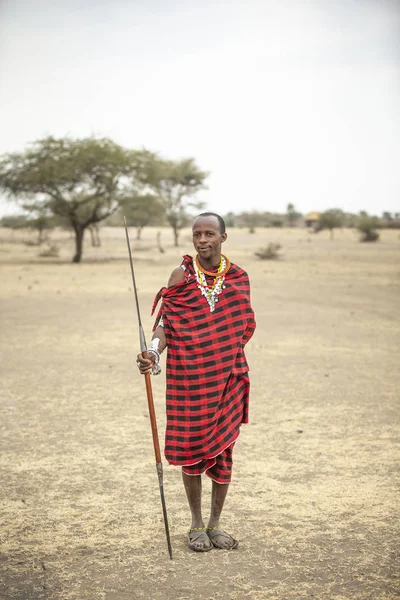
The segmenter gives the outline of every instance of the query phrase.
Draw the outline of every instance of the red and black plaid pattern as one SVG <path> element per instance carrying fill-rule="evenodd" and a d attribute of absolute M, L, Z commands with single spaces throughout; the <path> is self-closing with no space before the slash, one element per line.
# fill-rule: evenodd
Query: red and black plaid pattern
<path fill-rule="evenodd" d="M 186 474 L 191 476 L 198 475 L 205 473 L 213 480 L 221 484 L 228 484 L 231 482 L 233 459 L 232 460 L 234 441 L 229 447 L 224 450 L 217 456 L 215 458 L 205 459 L 194 465 L 186 466 L 182 466 L 182 471 Z"/>
<path fill-rule="evenodd" d="M 232 444 L 238 436 L 241 423 L 248 423 L 248 408 L 249 390 L 248 367 L 244 352 L 244 346 L 251 337 L 255 328 L 254 314 L 250 302 L 250 289 L 248 276 L 241 268 L 233 264 L 225 277 L 224 288 L 218 299 L 214 312 L 210 312 L 209 304 L 198 288 L 192 258 L 185 255 L 183 263 L 185 267 L 185 281 L 169 288 L 162 288 L 156 297 L 152 312 L 161 297 L 163 302 L 155 323 L 155 329 L 162 314 L 168 349 L 166 369 L 167 382 L 166 401 L 167 424 L 165 439 L 165 456 L 169 463 L 176 465 L 192 465 L 204 459 L 215 457 Z"/>

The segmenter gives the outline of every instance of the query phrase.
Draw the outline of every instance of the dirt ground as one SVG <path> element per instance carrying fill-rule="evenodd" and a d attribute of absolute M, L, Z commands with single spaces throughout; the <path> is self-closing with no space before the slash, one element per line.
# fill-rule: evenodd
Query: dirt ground
<path fill-rule="evenodd" d="M 279 600 L 307 598 L 337 600 L 387 600 L 400 597 L 398 549 L 399 523 L 395 496 L 398 492 L 399 354 L 400 232 L 384 231 L 378 244 L 359 244 L 355 231 L 337 231 L 332 242 L 326 232 L 314 235 L 302 230 L 231 230 L 223 252 L 249 272 L 258 329 L 247 350 L 251 371 L 251 423 L 243 427 L 234 455 L 234 477 L 226 503 L 223 526 L 240 540 L 239 551 L 196 554 L 187 549 L 184 537 L 190 521 L 179 470 L 164 463 L 164 480 L 174 558 L 168 559 L 144 385 L 134 362 L 138 349 L 138 331 L 123 229 L 102 229 L 102 247 L 92 249 L 87 238 L 83 264 L 72 266 L 73 241 L 64 233 L 53 233 L 61 248 L 60 259 L 38 258 L 38 247 L 23 244 L 29 235 L 0 230 L 1 373 L 0 433 L 1 437 L 1 519 L 0 598 L 6 600 L 134 600 Z M 147 228 L 140 243 L 131 231 L 144 328 L 150 338 L 152 299 L 185 252 L 192 252 L 189 230 L 183 231 L 180 249 L 173 248 L 171 232 L 163 230 L 164 255 L 156 251 L 156 229 Z M 164 432 L 164 377 L 152 378 L 161 440 Z M 253 252 L 271 240 L 283 244 L 280 261 L 259 261 Z M 204 484 L 206 516 L 211 482 L 206 478 Z"/>

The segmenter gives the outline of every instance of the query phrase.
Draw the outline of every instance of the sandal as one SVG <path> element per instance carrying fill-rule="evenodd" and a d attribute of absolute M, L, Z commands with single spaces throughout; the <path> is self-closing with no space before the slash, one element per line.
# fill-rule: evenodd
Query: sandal
<path fill-rule="evenodd" d="M 230 550 L 237 549 L 239 545 L 239 542 L 226 532 L 222 528 L 218 526 L 219 527 L 210 527 L 206 528 L 206 532 L 212 543 L 214 547 L 219 549 Z M 227 546 L 223 545 L 217 541 L 217 536 L 223 536 L 231 540 L 231 545 Z"/>
<path fill-rule="evenodd" d="M 193 528 L 188 530 L 187 535 L 187 539 L 188 547 L 192 550 L 198 552 L 207 552 L 213 549 L 214 546 L 211 539 L 209 538 L 206 527 L 201 528 Z M 205 547 L 199 547 L 197 544 L 202 541 L 202 537 L 204 542 L 206 537 L 209 545 Z"/>

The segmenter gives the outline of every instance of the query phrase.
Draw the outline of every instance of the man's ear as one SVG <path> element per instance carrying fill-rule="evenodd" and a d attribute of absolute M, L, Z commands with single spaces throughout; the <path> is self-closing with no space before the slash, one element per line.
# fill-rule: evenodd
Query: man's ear
<path fill-rule="evenodd" d="M 226 242 L 227 236 L 227 232 L 224 232 L 221 236 L 222 240 L 221 241 L 222 244 L 225 240 Z"/>

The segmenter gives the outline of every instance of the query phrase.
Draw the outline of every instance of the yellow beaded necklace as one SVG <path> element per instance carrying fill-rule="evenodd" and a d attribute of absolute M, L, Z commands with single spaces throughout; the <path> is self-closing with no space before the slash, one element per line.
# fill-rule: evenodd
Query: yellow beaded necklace
<path fill-rule="evenodd" d="M 229 270 L 231 265 L 229 260 L 225 256 L 221 254 L 220 264 L 216 273 L 207 271 L 201 266 L 197 255 L 194 263 L 193 264 L 199 289 L 206 298 L 210 307 L 210 312 L 214 312 L 216 302 L 218 302 L 218 296 L 224 288 L 224 283 L 225 275 Z M 206 279 L 206 274 L 214 278 L 213 284 L 209 286 Z"/>
<path fill-rule="evenodd" d="M 218 268 L 217 273 L 217 277 L 220 276 L 225 275 L 229 270 L 231 265 L 229 260 L 225 255 L 221 254 L 219 267 Z M 199 271 L 200 271 L 206 275 L 208 275 L 214 277 L 216 276 L 216 273 L 205 270 L 200 264 L 198 255 L 196 255 L 196 265 Z M 225 266 L 223 268 L 223 261 L 225 262 Z"/>

